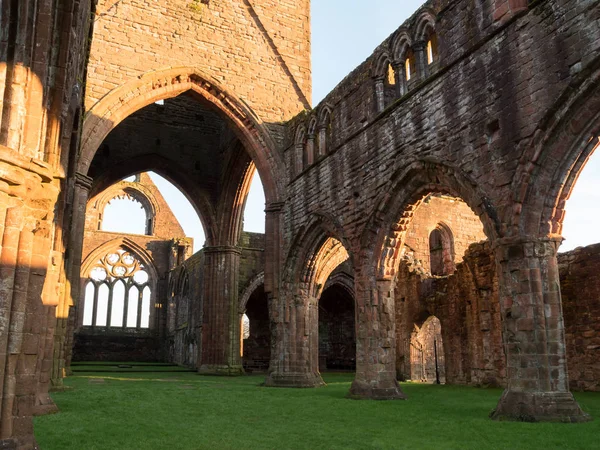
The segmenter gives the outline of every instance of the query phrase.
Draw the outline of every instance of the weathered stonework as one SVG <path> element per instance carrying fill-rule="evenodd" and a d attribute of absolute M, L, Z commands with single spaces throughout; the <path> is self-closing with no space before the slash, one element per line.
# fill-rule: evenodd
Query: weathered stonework
<path fill-rule="evenodd" d="M 507 387 L 494 414 L 495 419 L 569 421 L 589 420 L 570 395 L 566 361 L 571 331 L 564 326 L 557 252 L 566 202 L 584 164 L 597 146 L 600 129 L 600 4 L 598 0 L 482 0 L 429 0 L 311 111 L 309 1 L 212 1 L 192 10 L 176 0 L 118 2 L 71 0 L 55 3 L 22 0 L 2 3 L 0 48 L 0 135 L 3 196 L 0 201 L 2 271 L 0 305 L 1 410 L 0 445 L 22 449 L 35 448 L 31 415 L 52 408 L 47 395 L 50 379 L 58 386 L 68 360 L 70 311 L 78 293 L 87 200 L 129 174 L 156 169 L 180 187 L 196 207 L 206 228 L 202 320 L 196 364 L 203 373 L 241 373 L 240 309 L 241 263 L 244 254 L 239 245 L 245 200 L 255 167 L 263 183 L 267 203 L 264 255 L 264 293 L 268 300 L 272 347 L 267 386 L 321 386 L 319 370 L 318 303 L 329 276 L 345 261 L 351 267 L 356 313 L 356 377 L 350 393 L 355 398 L 404 399 L 398 383 L 398 286 L 410 223 L 430 194 L 461 198 L 481 220 L 490 251 L 482 268 L 470 275 L 458 266 L 445 283 L 450 294 L 435 313 L 443 330 L 462 327 L 456 339 L 473 339 L 463 367 L 445 350 L 447 381 L 486 383 L 492 371 Z M 490 289 L 469 291 L 470 305 L 452 309 L 452 298 L 473 280 Z M 451 251 L 441 245 L 433 272 L 451 271 Z M 174 120 L 161 120 L 157 101 L 164 101 Z M 588 357 L 574 338 L 575 358 L 585 366 Z M 498 343 L 505 351 L 505 372 L 498 371 Z M 587 388 L 590 369 L 582 368 L 576 377 Z M 594 336 L 583 326 L 583 345 Z M 458 344 L 443 336 L 444 350 Z M 501 327 L 488 328 L 499 316 Z"/>
<path fill-rule="evenodd" d="M 574 390 L 583 390 L 600 391 L 600 244 L 580 248 L 558 255 L 562 301 L 565 324 L 565 335 L 570 386 Z"/>
<path fill-rule="evenodd" d="M 134 182 L 120 181 L 94 196 L 89 200 L 85 217 L 84 237 L 82 254 L 80 295 L 76 302 L 76 319 L 69 333 L 74 333 L 72 353 L 68 361 L 140 361 L 149 362 L 166 360 L 162 340 L 168 313 L 164 308 L 152 307 L 150 326 L 145 329 L 126 327 L 97 326 L 84 324 L 84 312 L 86 292 L 85 288 L 90 279 L 90 270 L 97 261 L 109 253 L 124 249 L 152 266 L 147 268 L 153 279 L 152 304 L 161 304 L 166 295 L 169 271 L 191 256 L 193 245 L 192 238 L 186 238 L 183 230 L 158 189 L 147 173 L 140 173 Z M 105 210 L 111 200 L 124 197 L 135 199 L 143 208 L 146 215 L 146 235 L 120 233 L 102 230 L 101 226 Z"/>

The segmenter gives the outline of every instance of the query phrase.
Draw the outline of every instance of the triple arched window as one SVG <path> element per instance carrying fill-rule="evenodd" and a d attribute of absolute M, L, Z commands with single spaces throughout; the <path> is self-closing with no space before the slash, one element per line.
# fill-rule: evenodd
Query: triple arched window
<path fill-rule="evenodd" d="M 102 256 L 92 265 L 86 277 L 83 302 L 82 326 L 136 329 L 151 328 L 151 310 L 155 280 L 153 280 L 148 269 L 134 254 L 121 247 Z"/>

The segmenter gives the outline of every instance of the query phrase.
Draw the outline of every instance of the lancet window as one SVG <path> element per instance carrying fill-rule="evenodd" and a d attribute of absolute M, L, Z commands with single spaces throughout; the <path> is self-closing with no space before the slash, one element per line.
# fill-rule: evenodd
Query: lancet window
<path fill-rule="evenodd" d="M 151 304 L 153 289 L 153 282 L 147 269 L 144 265 L 136 256 L 121 247 L 119 250 L 109 252 L 98 260 L 90 269 L 84 292 L 83 326 L 118 328 L 150 328 Z"/>

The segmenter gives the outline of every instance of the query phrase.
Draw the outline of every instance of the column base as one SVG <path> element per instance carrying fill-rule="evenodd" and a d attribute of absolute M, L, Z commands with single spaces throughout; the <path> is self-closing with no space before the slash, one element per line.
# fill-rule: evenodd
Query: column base
<path fill-rule="evenodd" d="M 41 395 L 37 398 L 36 404 L 33 409 L 33 416 L 39 416 L 58 413 L 59 409 L 49 395 L 45 394 Z"/>
<path fill-rule="evenodd" d="M 244 374 L 243 366 L 239 365 L 203 365 L 198 369 L 198 373 L 202 375 L 230 376 L 239 376 Z"/>
<path fill-rule="evenodd" d="M 0 449 L 3 450 L 17 450 L 17 442 L 13 439 L 0 439 Z"/>
<path fill-rule="evenodd" d="M 407 397 L 402 391 L 399 385 L 395 380 L 391 383 L 373 385 L 370 383 L 364 381 L 354 380 L 349 391 L 348 397 L 354 399 L 392 400 L 405 400 Z"/>
<path fill-rule="evenodd" d="M 270 373 L 265 380 L 265 386 L 272 387 L 303 388 L 312 388 L 324 386 L 325 383 L 319 373 Z"/>
<path fill-rule="evenodd" d="M 592 417 L 588 414 L 582 411 L 578 404 L 570 392 L 527 392 L 511 391 L 507 389 L 503 393 L 501 398 L 495 410 L 490 413 L 490 417 L 494 420 L 501 420 L 527 422 L 559 422 L 574 423 L 591 421 Z"/>

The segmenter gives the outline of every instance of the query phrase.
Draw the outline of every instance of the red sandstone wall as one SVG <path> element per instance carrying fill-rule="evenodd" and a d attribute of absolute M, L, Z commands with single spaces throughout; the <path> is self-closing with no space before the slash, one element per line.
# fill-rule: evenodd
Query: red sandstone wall
<path fill-rule="evenodd" d="M 201 250 L 169 273 L 166 307 L 167 333 L 165 347 L 165 353 L 171 362 L 195 368 L 201 359 L 199 353 L 202 348 L 202 333 L 204 297 L 204 280 L 205 258 L 204 251 Z M 238 292 L 240 296 L 251 280 L 258 274 L 264 271 L 264 234 L 243 232 L 240 238 L 239 245 L 242 251 L 240 259 Z M 249 349 L 262 361 L 270 355 L 270 345 L 265 353 L 264 349 Z M 180 281 L 187 275 L 189 282 L 188 291 L 184 291 L 184 284 Z M 259 334 L 264 338 L 264 333 Z"/>
<path fill-rule="evenodd" d="M 415 324 L 420 325 L 430 314 L 440 318 L 446 358 L 447 381 L 454 384 L 503 385 L 505 378 L 505 364 L 501 333 L 501 320 L 498 302 L 498 283 L 493 259 L 488 243 L 472 244 L 452 277 L 429 279 L 419 268 L 406 262 L 401 265 L 396 291 L 396 309 L 397 357 L 398 377 L 410 379 L 411 371 L 409 362 L 410 348 L 410 336 Z M 600 243 L 558 255 L 565 327 L 570 388 L 576 390 L 600 391 Z"/>
<path fill-rule="evenodd" d="M 219 82 L 234 95 L 244 100 L 265 122 L 278 122 L 309 106 L 311 92 L 309 0 L 281 1 L 229 0 L 211 1 L 206 4 L 192 0 L 126 1 L 100 0 L 98 4 L 90 55 L 86 91 L 86 109 L 88 110 L 108 92 L 146 72 L 172 67 L 193 66 Z"/>
<path fill-rule="evenodd" d="M 445 224 L 452 232 L 455 256 L 454 260 L 455 264 L 461 262 L 466 251 L 471 243 L 486 239 L 481 221 L 477 215 L 471 210 L 465 202 L 460 199 L 446 196 L 431 196 L 421 203 L 414 213 L 412 222 L 406 234 L 405 245 L 412 250 L 414 258 L 420 261 L 424 271 L 430 271 L 430 257 L 429 236 L 439 223 Z"/>
<path fill-rule="evenodd" d="M 445 373 L 446 381 L 451 384 L 494 385 L 503 385 L 505 377 L 500 315 L 498 299 L 498 286 L 495 265 L 488 242 L 471 244 L 465 255 L 464 261 L 458 265 L 453 276 L 431 279 L 406 261 L 402 263 L 396 286 L 396 320 L 398 377 L 411 378 L 411 370 L 409 363 L 411 335 L 416 324 L 419 328 L 429 316 L 434 315 L 440 320 L 445 364 Z"/>
<path fill-rule="evenodd" d="M 576 249 L 558 256 L 566 341 L 570 388 L 577 390 L 600 391 L 600 243 L 586 247 Z"/>
<path fill-rule="evenodd" d="M 135 330 L 127 329 L 82 328 L 80 323 L 82 316 L 83 299 L 77 304 L 78 320 L 74 337 L 72 358 L 76 361 L 91 360 L 120 361 L 164 361 L 164 346 L 161 340 L 166 322 L 164 305 L 167 297 L 167 273 L 176 264 L 174 252 L 177 248 L 176 240 L 181 240 L 186 249 L 186 258 L 191 253 L 192 239 L 186 238 L 183 230 L 159 190 L 147 174 L 141 173 L 137 182 L 120 182 L 97 194 L 88 203 L 84 235 L 82 261 L 84 262 L 101 246 L 116 239 L 115 245 L 124 237 L 143 248 L 152 260 L 159 278 L 156 282 L 155 303 L 163 303 L 163 308 L 156 309 L 156 322 L 152 323 L 150 329 Z M 101 215 L 108 201 L 124 189 L 132 186 L 144 195 L 148 194 L 156 213 L 153 217 L 154 226 L 152 235 L 137 235 L 97 230 Z M 81 290 L 82 296 L 86 292 Z"/>

